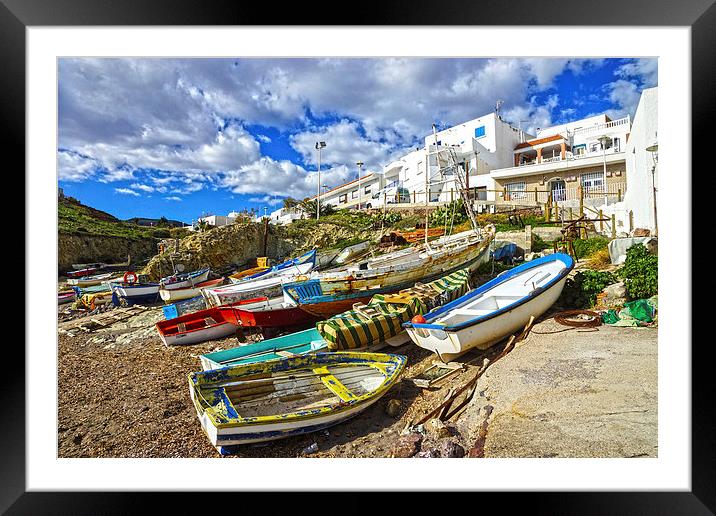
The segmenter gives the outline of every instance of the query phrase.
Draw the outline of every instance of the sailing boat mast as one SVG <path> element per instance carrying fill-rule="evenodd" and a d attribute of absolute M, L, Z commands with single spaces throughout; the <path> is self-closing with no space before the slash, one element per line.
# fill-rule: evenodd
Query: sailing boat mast
<path fill-rule="evenodd" d="M 426 166 L 426 174 L 425 178 L 426 182 L 425 189 L 425 242 L 426 249 L 428 246 L 428 212 L 429 200 L 430 170 L 431 162 L 430 157 L 432 153 L 429 150 L 428 154 Z M 436 129 L 436 125 L 433 123 L 432 128 L 434 139 L 434 147 L 436 159 L 436 162 L 439 168 L 438 145 Z"/>

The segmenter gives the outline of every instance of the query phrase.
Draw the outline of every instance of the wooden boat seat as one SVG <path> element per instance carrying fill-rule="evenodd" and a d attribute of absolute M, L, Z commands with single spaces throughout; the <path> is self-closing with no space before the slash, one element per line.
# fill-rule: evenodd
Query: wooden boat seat
<path fill-rule="evenodd" d="M 275 352 L 278 355 L 284 357 L 290 357 L 295 356 L 295 354 L 287 351 L 279 350 Z"/>
<path fill-rule="evenodd" d="M 452 312 L 457 315 L 466 315 L 475 317 L 485 315 L 493 312 L 496 310 L 486 309 L 460 309 Z"/>
<path fill-rule="evenodd" d="M 186 327 L 185 323 L 179 323 L 177 326 L 178 331 L 179 333 L 183 333 L 186 332 Z"/>
<path fill-rule="evenodd" d="M 205 317 L 204 320 L 207 326 L 213 326 L 217 324 L 216 320 L 209 316 L 210 317 Z"/>

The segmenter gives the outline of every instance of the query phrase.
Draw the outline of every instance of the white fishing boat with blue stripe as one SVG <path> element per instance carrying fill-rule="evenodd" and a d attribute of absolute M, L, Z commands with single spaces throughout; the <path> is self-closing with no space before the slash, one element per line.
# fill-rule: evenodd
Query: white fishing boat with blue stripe
<path fill-rule="evenodd" d="M 574 261 L 571 256 L 559 252 L 523 264 L 508 271 L 461 297 L 423 316 L 417 316 L 410 322 L 403 324 L 414 343 L 421 347 L 435 352 L 443 362 L 447 362 L 474 348 L 487 349 L 508 335 L 524 327 L 531 316 L 538 317 L 548 310 L 560 296 L 568 274 L 574 268 Z"/>
<path fill-rule="evenodd" d="M 235 302 L 257 297 L 275 298 L 283 295 L 282 284 L 308 278 L 307 275 L 314 269 L 316 261 L 316 250 L 314 249 L 301 256 L 274 266 L 267 270 L 238 280 L 231 285 L 214 288 L 204 289 L 202 293 L 209 307 L 223 306 Z"/>
<path fill-rule="evenodd" d="M 190 288 L 200 283 L 207 281 L 210 272 L 210 268 L 204 268 L 199 270 L 181 274 L 177 274 L 160 279 L 160 283 L 163 290 L 172 290 L 186 288 Z"/>

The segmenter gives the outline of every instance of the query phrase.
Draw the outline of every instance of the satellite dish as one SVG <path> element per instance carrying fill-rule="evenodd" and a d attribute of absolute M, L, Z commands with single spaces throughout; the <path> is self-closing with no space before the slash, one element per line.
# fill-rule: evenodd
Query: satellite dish
<path fill-rule="evenodd" d="M 183 272 L 185 269 L 185 265 L 183 264 L 177 264 L 176 267 L 175 267 L 178 272 Z"/>

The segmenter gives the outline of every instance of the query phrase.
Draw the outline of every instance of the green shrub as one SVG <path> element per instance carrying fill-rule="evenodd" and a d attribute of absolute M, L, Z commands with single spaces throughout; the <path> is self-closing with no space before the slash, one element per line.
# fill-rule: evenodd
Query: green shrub
<path fill-rule="evenodd" d="M 577 272 L 573 279 L 569 278 L 566 280 L 564 289 L 560 298 L 561 303 L 576 309 L 592 307 L 596 301 L 596 296 L 606 287 L 611 284 L 616 283 L 618 279 L 614 274 L 607 272 L 588 270 Z"/>
<path fill-rule="evenodd" d="M 658 290 L 658 257 L 650 253 L 644 245 L 640 243 L 627 248 L 627 256 L 623 267 L 618 270 L 617 274 L 623 278 L 628 297 L 631 299 L 637 299 L 648 298 L 656 294 Z"/>
<path fill-rule="evenodd" d="M 468 217 L 465 208 L 461 199 L 460 199 L 439 207 L 429 215 L 429 225 L 433 227 L 450 226 L 451 222 L 454 225 L 458 225 L 465 221 Z"/>
<path fill-rule="evenodd" d="M 574 239 L 573 242 L 575 253 L 578 259 L 585 258 L 590 256 L 597 252 L 608 248 L 609 239 L 605 237 L 597 236 L 586 239 Z"/>
<path fill-rule="evenodd" d="M 166 229 L 159 228 L 157 229 L 152 230 L 152 236 L 156 238 L 169 238 L 170 236 L 170 230 Z"/>

